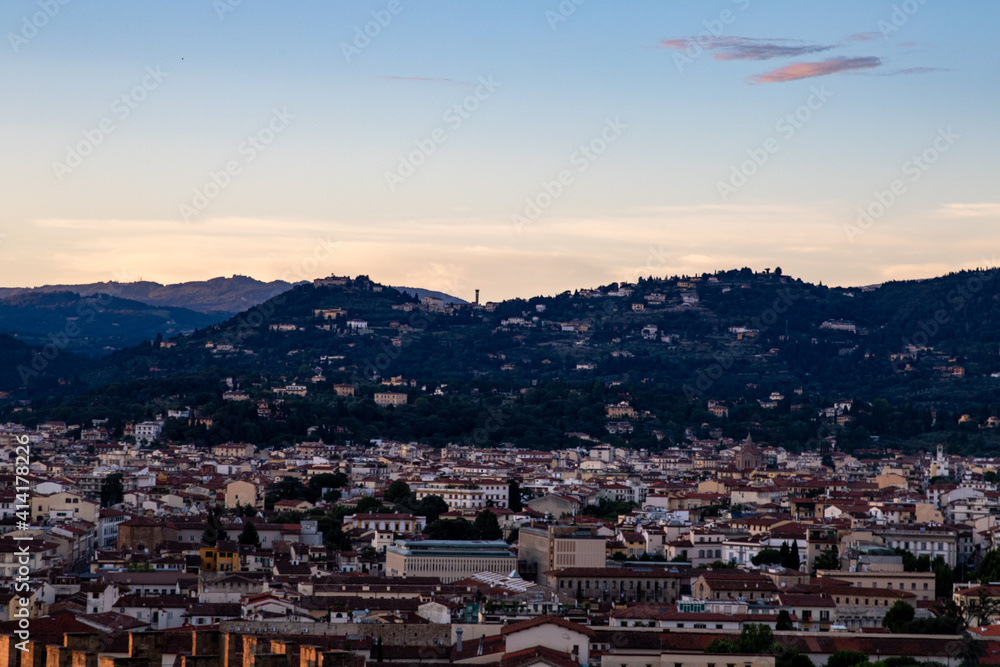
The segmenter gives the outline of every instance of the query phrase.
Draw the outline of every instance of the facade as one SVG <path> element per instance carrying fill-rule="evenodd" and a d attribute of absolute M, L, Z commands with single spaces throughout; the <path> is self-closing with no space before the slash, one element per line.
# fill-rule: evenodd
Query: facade
<path fill-rule="evenodd" d="M 438 577 L 445 583 L 470 578 L 476 573 L 487 572 L 506 574 L 517 569 L 517 557 L 509 551 L 509 546 L 502 541 L 421 540 L 423 541 L 400 540 L 386 549 L 386 575 L 392 577 Z"/>
<path fill-rule="evenodd" d="M 377 405 L 385 407 L 389 406 L 393 407 L 407 404 L 408 400 L 408 394 L 396 392 L 375 392 L 374 396 L 374 400 Z"/>
<path fill-rule="evenodd" d="M 234 508 L 240 505 L 249 505 L 253 507 L 261 507 L 257 485 L 252 483 L 240 480 L 236 480 L 226 485 L 225 504 L 226 508 Z"/>
<path fill-rule="evenodd" d="M 77 494 L 66 492 L 60 492 L 45 496 L 38 495 L 30 499 L 35 510 L 33 514 L 34 520 L 40 522 L 78 519 L 92 523 L 96 522 L 99 510 L 99 504 L 81 497 Z"/>
<path fill-rule="evenodd" d="M 474 481 L 453 479 L 431 481 L 416 489 L 415 493 L 418 501 L 429 495 L 436 495 L 445 500 L 451 510 L 480 510 L 489 506 L 507 508 L 509 503 L 509 483 L 505 481 L 482 479 Z"/>
<path fill-rule="evenodd" d="M 881 539 L 887 548 L 903 548 L 918 556 L 927 555 L 932 561 L 938 556 L 942 557 L 949 567 L 954 568 L 960 562 L 967 562 L 975 553 L 971 528 L 965 527 L 960 528 L 931 524 L 890 526 L 883 530 L 873 531 L 874 536 Z"/>
<path fill-rule="evenodd" d="M 160 421 L 148 421 L 135 424 L 134 431 L 134 436 L 137 443 L 144 444 L 150 443 L 158 438 L 164 427 L 164 422 Z"/>
<path fill-rule="evenodd" d="M 165 542 L 177 540 L 177 530 L 156 521 L 142 517 L 137 517 L 118 524 L 118 533 L 117 546 L 119 550 L 153 551 Z"/>
<path fill-rule="evenodd" d="M 230 458 L 240 458 L 244 459 L 251 458 L 257 449 L 254 445 L 245 443 L 234 443 L 230 442 L 214 446 L 212 451 L 215 456 Z"/>
<path fill-rule="evenodd" d="M 239 545 L 233 542 L 220 541 L 214 546 L 202 545 L 200 549 L 201 567 L 202 572 L 230 572 L 239 571 Z"/>
<path fill-rule="evenodd" d="M 367 514 L 357 514 L 349 515 L 344 518 L 343 525 L 344 529 L 358 528 L 364 530 L 388 531 L 394 533 L 406 533 L 422 531 L 426 525 L 426 518 L 409 514 L 388 514 L 371 513 Z"/>
<path fill-rule="evenodd" d="M 913 594 L 917 600 L 930 601 L 935 600 L 935 576 L 933 572 L 896 572 L 880 571 L 858 572 L 847 572 L 836 570 L 817 570 L 817 576 L 821 578 L 826 577 L 846 582 L 857 588 L 874 588 L 905 592 Z"/>
<path fill-rule="evenodd" d="M 565 568 L 604 568 L 606 564 L 606 538 L 597 534 L 597 528 L 590 526 L 562 525 L 525 526 L 519 529 L 518 550 L 518 558 L 538 573 L 538 582 L 544 585 L 555 586 L 549 576 L 550 572 Z"/>
<path fill-rule="evenodd" d="M 656 602 L 674 604 L 681 596 L 681 581 L 684 576 L 679 571 L 661 567 L 619 568 L 571 567 L 550 572 L 548 578 L 550 585 L 560 594 L 575 597 L 579 600 L 612 601 L 620 603 L 641 602 Z"/>

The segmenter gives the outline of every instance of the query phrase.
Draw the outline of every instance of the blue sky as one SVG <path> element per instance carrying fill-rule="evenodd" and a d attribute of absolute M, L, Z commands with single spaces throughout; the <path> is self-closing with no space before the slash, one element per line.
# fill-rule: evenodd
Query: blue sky
<path fill-rule="evenodd" d="M 996 262 L 1000 209 L 996 186 L 999 5 L 991 2 L 763 2 L 752 0 L 701 2 L 336 2 L 101 2 L 38 0 L 0 4 L 0 76 L 6 93 L 0 108 L 0 258 L 0 285 L 139 279 L 173 282 L 239 273 L 265 279 L 365 273 L 382 282 L 441 289 L 469 299 L 478 286 L 486 299 L 545 294 L 648 275 L 695 273 L 733 267 L 782 267 L 785 273 L 828 284 L 855 285 L 929 276 Z"/>

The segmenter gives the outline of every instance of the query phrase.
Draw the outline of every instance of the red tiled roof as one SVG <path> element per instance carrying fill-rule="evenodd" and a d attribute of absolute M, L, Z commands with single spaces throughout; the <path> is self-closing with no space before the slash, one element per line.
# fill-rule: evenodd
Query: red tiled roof
<path fill-rule="evenodd" d="M 575 631 L 584 634 L 589 637 L 596 636 L 594 630 L 589 627 L 577 624 L 556 616 L 550 615 L 542 615 L 537 617 L 505 626 L 502 631 L 503 636 L 547 624 L 553 624 L 566 629 Z"/>

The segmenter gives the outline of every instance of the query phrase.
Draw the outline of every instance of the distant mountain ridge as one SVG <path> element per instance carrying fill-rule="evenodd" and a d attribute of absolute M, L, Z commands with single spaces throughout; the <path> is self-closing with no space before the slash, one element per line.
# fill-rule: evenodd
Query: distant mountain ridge
<path fill-rule="evenodd" d="M 440 298 L 446 304 L 466 304 L 470 303 L 462 299 L 443 292 L 419 288 L 397 286 L 393 288 L 405 294 L 421 299 L 426 296 Z"/>
<path fill-rule="evenodd" d="M 247 276 L 234 275 L 230 278 L 218 277 L 203 281 L 194 281 L 172 284 L 162 284 L 150 281 L 123 283 L 113 281 L 74 285 L 48 285 L 31 288 L 0 288 L 0 302 L 13 296 L 37 293 L 73 292 L 84 297 L 105 294 L 158 307 L 178 307 L 208 314 L 231 314 L 244 311 L 268 300 L 292 288 L 295 284 L 280 280 L 263 282 Z"/>
<path fill-rule="evenodd" d="M 214 324 L 225 317 L 225 313 L 204 313 L 177 306 L 159 306 L 99 293 L 87 296 L 67 291 L 52 292 L 30 291 L 0 299 L 0 330 L 29 345 L 41 346 L 53 344 L 60 348 L 87 355 L 98 355 L 154 339 L 158 334 L 164 337 L 180 335 Z"/>

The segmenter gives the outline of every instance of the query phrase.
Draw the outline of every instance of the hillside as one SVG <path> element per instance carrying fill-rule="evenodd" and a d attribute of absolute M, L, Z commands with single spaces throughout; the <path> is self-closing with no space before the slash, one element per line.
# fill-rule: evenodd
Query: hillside
<path fill-rule="evenodd" d="M 0 301 L 0 330 L 29 345 L 41 347 L 50 344 L 69 351 L 90 355 L 99 355 L 161 336 L 168 337 L 190 332 L 218 321 L 218 316 L 201 313 L 178 307 L 160 307 L 104 294 L 86 297 L 70 292 L 30 292 L 11 296 Z"/>
<path fill-rule="evenodd" d="M 293 284 L 279 280 L 265 283 L 246 276 L 235 275 L 229 278 L 219 277 L 204 281 L 195 281 L 166 285 L 148 281 L 126 283 L 106 282 L 76 285 L 53 285 L 31 288 L 0 288 L 0 300 L 16 295 L 38 293 L 71 292 L 85 296 L 92 296 L 96 294 L 107 294 L 160 307 L 181 307 L 204 313 L 222 313 L 226 315 L 243 311 L 267 300 L 291 288 Z"/>
<path fill-rule="evenodd" d="M 969 412 L 975 424 L 996 415 L 1000 373 L 1000 274 L 997 270 L 958 273 L 932 280 L 888 283 L 876 289 L 843 289 L 812 285 L 776 272 L 755 273 L 747 269 L 694 277 L 673 277 L 495 304 L 446 306 L 436 311 L 421 308 L 417 299 L 360 277 L 340 286 L 301 285 L 231 319 L 170 340 L 169 347 L 145 344 L 101 359 L 57 386 L 40 384 L 11 394 L 33 399 L 37 415 L 71 418 L 142 412 L 168 398 L 218 416 L 214 431 L 186 434 L 198 438 L 288 442 L 305 435 L 308 425 L 319 425 L 326 438 L 390 437 L 439 443 L 472 438 L 546 448 L 566 444 L 572 430 L 636 446 L 655 446 L 716 428 L 736 438 L 750 432 L 794 448 L 826 446 L 830 434 L 843 446 L 866 446 L 874 435 L 892 443 L 918 439 L 938 431 L 969 446 L 993 443 L 991 433 L 957 428 L 958 415 Z M 410 404 L 396 409 L 379 408 L 371 401 L 374 392 L 388 390 L 382 381 L 408 393 Z M 816 415 L 834 401 L 853 401 L 850 418 L 832 423 Z M 256 401 L 236 405 L 222 399 L 224 377 Z M 624 419 L 608 418 L 605 406 L 627 401 L 636 413 Z M 292 384 L 306 387 L 306 396 L 280 395 L 275 391 Z M 337 396 L 336 384 L 354 385 L 355 398 Z M 609 422 L 628 421 L 629 431 L 609 433 Z M 709 399 L 728 409 L 728 417 L 708 410 Z"/>

